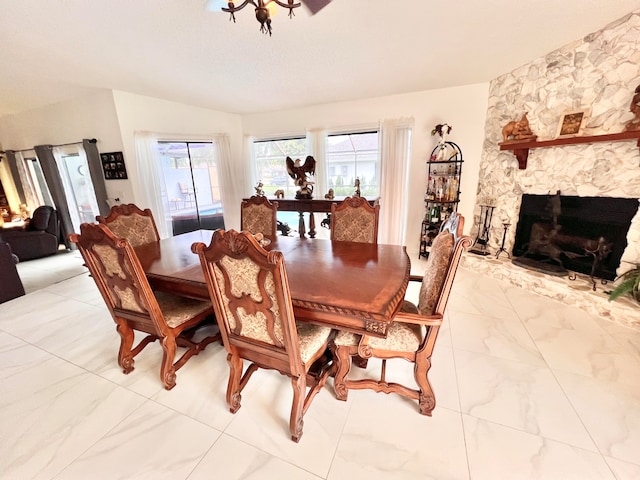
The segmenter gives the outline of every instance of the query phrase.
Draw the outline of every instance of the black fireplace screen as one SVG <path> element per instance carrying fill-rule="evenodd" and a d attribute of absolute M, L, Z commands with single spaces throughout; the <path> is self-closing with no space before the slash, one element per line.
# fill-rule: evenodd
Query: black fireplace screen
<path fill-rule="evenodd" d="M 513 252 L 514 256 L 533 260 L 545 264 L 591 275 L 600 278 L 612 280 L 616 277 L 616 270 L 627 244 L 626 236 L 632 220 L 638 210 L 638 199 L 599 197 L 562 196 L 558 195 L 523 195 Z"/>

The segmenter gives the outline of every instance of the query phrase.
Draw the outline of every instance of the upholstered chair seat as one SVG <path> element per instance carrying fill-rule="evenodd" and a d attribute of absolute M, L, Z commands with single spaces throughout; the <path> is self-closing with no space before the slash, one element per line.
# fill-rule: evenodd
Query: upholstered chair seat
<path fill-rule="evenodd" d="M 206 312 L 211 313 L 212 307 L 211 302 L 203 301 L 176 295 L 167 292 L 155 291 L 154 294 L 167 325 L 172 328 L 178 328 L 193 318 Z"/>
<path fill-rule="evenodd" d="M 425 333 L 425 327 L 413 324 L 407 324 L 399 322 L 392 322 L 388 328 L 386 338 L 370 337 L 368 341 L 368 346 L 373 349 L 402 352 L 415 352 L 423 341 Z M 336 336 L 334 342 L 335 346 L 352 346 L 357 347 L 362 337 L 359 335 L 348 332 L 339 332 Z"/>
<path fill-rule="evenodd" d="M 300 352 L 300 357 L 302 362 L 307 370 L 311 367 L 310 362 L 316 359 L 317 352 L 321 349 L 326 347 L 328 337 L 332 333 L 332 329 L 328 327 L 311 324 L 307 322 L 300 322 L 296 321 L 296 328 L 298 337 Z"/>

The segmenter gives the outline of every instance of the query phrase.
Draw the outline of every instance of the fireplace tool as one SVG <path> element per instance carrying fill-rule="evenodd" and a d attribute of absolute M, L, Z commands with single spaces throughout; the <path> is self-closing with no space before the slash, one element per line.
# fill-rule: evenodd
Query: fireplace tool
<path fill-rule="evenodd" d="M 499 256 L 502 252 L 506 253 L 510 260 L 511 256 L 509 252 L 504 248 L 506 237 L 507 232 L 510 225 L 510 223 L 503 222 L 505 223 L 502 224 L 504 229 L 503 234 L 501 246 L 499 250 L 497 251 L 496 255 L 496 259 L 500 257 Z"/>
<path fill-rule="evenodd" d="M 472 248 L 468 251 L 475 254 L 486 256 L 490 254 L 487 250 L 487 246 L 489 242 L 490 229 L 493 211 L 496 206 L 486 205 L 480 205 L 481 211 L 479 218 L 478 232 L 473 245 L 480 245 L 480 248 Z"/>

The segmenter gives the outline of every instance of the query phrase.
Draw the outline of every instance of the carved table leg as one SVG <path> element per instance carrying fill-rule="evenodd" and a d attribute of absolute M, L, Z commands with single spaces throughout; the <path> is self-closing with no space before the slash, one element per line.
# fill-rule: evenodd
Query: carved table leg
<path fill-rule="evenodd" d="M 300 238 L 305 238 L 305 224 L 304 219 L 303 212 L 299 212 L 299 228 L 298 226 Z"/>
<path fill-rule="evenodd" d="M 310 227 L 309 231 L 309 235 L 311 238 L 315 238 L 316 233 L 315 226 L 315 219 L 314 214 L 313 212 L 309 212 L 309 223 Z"/>

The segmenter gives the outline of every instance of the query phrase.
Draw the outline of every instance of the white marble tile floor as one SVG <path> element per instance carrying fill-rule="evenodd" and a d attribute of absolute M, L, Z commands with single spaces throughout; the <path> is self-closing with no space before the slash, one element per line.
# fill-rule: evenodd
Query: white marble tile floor
<path fill-rule="evenodd" d="M 475 479 L 628 480 L 640 478 L 640 332 L 518 287 L 467 268 L 460 268 L 449 304 L 447 318 L 434 353 L 430 377 L 438 400 L 432 417 L 420 416 L 415 401 L 365 390 L 351 391 L 346 402 L 335 400 L 331 379 L 317 396 L 305 416 L 304 434 L 298 445 L 289 439 L 288 422 L 292 394 L 290 381 L 275 372 L 257 371 L 243 394 L 241 409 L 234 416 L 226 408 L 225 395 L 228 368 L 223 347 L 214 343 L 177 373 L 177 386 L 165 392 L 159 379 L 160 348 L 152 343 L 137 359 L 135 371 L 125 376 L 116 364 L 119 337 L 92 279 L 83 271 L 77 254 L 71 253 L 25 263 L 21 273 L 29 277 L 27 295 L 1 305 L 0 321 L 0 480 L 170 479 L 386 479 Z M 412 380 L 412 365 L 402 361 L 388 364 L 387 376 Z M 373 361 L 357 375 L 369 375 L 378 365 Z M 412 259 L 416 274 L 426 263 Z M 413 284 L 407 295 L 415 300 L 417 289 Z M 47 281 L 38 272 L 54 273 Z"/>

